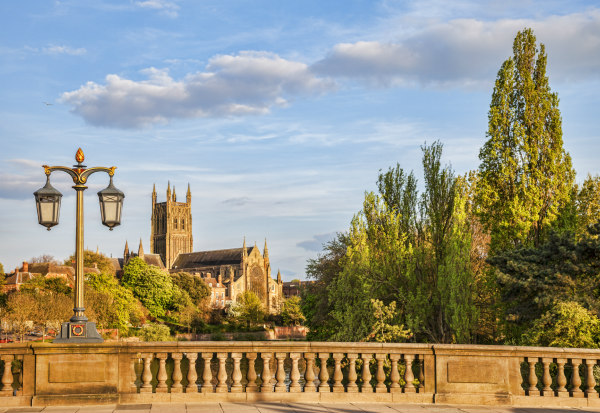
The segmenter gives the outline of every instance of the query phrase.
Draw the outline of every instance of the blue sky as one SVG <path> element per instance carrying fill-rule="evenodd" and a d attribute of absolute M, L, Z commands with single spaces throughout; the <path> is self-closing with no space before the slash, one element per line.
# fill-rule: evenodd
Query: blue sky
<path fill-rule="evenodd" d="M 194 250 L 240 247 L 245 235 L 249 243 L 268 241 L 273 271 L 281 270 L 284 279 L 303 278 L 307 259 L 316 257 L 321 244 L 347 228 L 352 217 L 361 207 L 365 190 L 374 190 L 378 171 L 399 163 L 406 169 L 420 172 L 420 144 L 438 139 L 444 143 L 445 158 L 459 174 L 478 167 L 478 151 L 485 140 L 488 107 L 497 70 L 512 51 L 512 41 L 518 30 L 530 26 L 547 49 L 550 86 L 560 95 L 565 148 L 571 153 L 580 182 L 588 173 L 599 174 L 600 132 L 600 3 L 575 1 L 312 1 L 136 0 L 44 1 L 0 2 L 0 90 L 0 261 L 9 272 L 22 261 L 46 253 L 64 260 L 74 249 L 74 194 L 66 175 L 52 174 L 52 183 L 64 194 L 60 225 L 49 232 L 38 225 L 32 193 L 44 184 L 43 164 L 72 166 L 76 149 L 82 146 L 88 166 L 117 166 L 114 184 L 126 193 L 122 225 L 110 233 L 100 222 L 96 192 L 107 185 L 107 176 L 92 175 L 86 195 L 85 246 L 120 257 L 126 240 L 137 247 L 140 237 L 149 251 L 151 189 L 156 182 L 159 202 L 164 200 L 168 180 L 183 201 L 188 182 L 192 189 Z"/>

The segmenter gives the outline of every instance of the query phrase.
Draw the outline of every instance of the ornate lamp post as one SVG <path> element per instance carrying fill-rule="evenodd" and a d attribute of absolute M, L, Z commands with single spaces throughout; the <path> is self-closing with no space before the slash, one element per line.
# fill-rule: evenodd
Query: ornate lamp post
<path fill-rule="evenodd" d="M 98 192 L 101 211 L 102 223 L 111 230 L 120 223 L 124 193 L 113 186 L 112 178 L 116 167 L 97 167 L 87 168 L 81 163 L 85 160 L 83 152 L 80 147 L 75 156 L 77 163 L 73 168 L 58 166 L 51 166 L 43 165 L 47 179 L 46 185 L 34 193 L 39 223 L 49 229 L 58 224 L 60 204 L 62 194 L 50 185 L 50 174 L 55 171 L 63 171 L 70 175 L 75 185 L 73 187 L 76 191 L 76 256 L 74 303 L 74 314 L 69 321 L 62 324 L 60 337 L 53 342 L 102 342 L 103 340 L 97 331 L 95 323 L 89 322 L 84 313 L 84 250 L 83 235 L 84 231 L 83 200 L 83 191 L 87 188 L 86 183 L 89 176 L 97 172 L 107 172 L 111 180 L 108 187 Z"/>

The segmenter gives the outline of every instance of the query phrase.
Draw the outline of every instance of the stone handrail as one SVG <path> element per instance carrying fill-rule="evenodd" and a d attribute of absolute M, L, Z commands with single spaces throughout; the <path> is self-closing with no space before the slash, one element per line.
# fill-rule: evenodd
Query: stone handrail
<path fill-rule="evenodd" d="M 595 374 L 600 373 L 600 350 L 501 346 L 311 342 L 158 342 L 150 343 L 54 344 L 43 343 L 0 344 L 1 376 L 0 405 L 12 406 L 123 403 L 226 401 L 379 402 L 443 403 L 539 406 L 599 407 L 600 399 Z"/>

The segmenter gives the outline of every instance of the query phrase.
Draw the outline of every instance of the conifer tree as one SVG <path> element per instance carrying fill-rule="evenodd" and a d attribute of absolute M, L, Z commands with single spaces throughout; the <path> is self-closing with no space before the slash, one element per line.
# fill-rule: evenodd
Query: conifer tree
<path fill-rule="evenodd" d="M 563 148 L 561 120 L 558 95 L 551 91 L 546 73 L 547 58 L 544 45 L 536 46 L 536 38 L 530 28 L 517 33 L 513 46 L 514 55 L 503 63 L 498 73 L 493 92 L 489 113 L 488 139 L 480 151 L 480 178 L 477 188 L 478 213 L 482 223 L 492 236 L 491 247 L 493 251 L 505 250 L 521 245 L 539 245 L 549 225 L 556 220 L 562 205 L 568 201 L 574 178 L 570 155 Z"/>

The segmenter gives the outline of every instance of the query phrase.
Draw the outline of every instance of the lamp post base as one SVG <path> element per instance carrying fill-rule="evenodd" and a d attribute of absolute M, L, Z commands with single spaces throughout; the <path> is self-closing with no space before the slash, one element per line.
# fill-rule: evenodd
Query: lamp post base
<path fill-rule="evenodd" d="M 97 331 L 95 322 L 66 322 L 62 323 L 60 336 L 53 340 L 54 343 L 100 343 L 104 341 Z"/>

